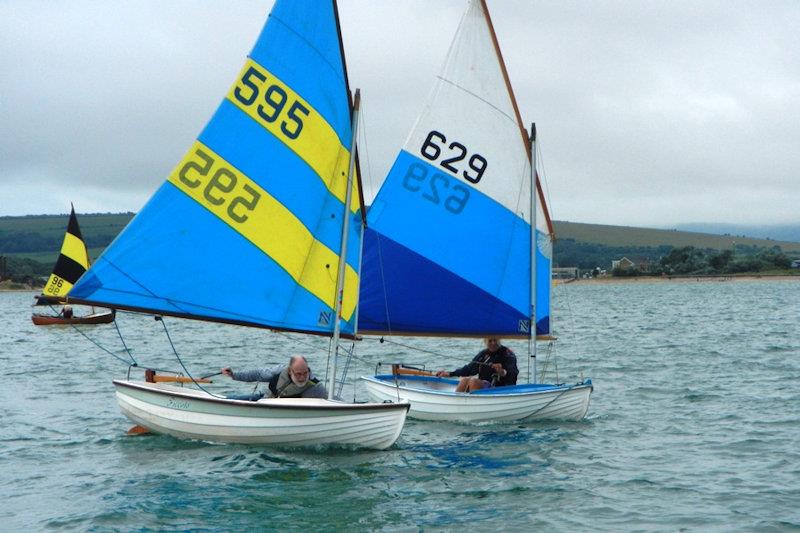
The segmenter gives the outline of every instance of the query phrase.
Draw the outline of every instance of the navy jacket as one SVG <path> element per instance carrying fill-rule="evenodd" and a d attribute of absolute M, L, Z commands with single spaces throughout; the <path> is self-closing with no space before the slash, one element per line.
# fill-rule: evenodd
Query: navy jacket
<path fill-rule="evenodd" d="M 450 372 L 450 376 L 472 376 L 477 374 L 479 379 L 487 381 L 497 386 L 515 385 L 519 372 L 517 366 L 516 357 L 513 351 L 501 345 L 496 352 L 492 354 L 486 348 L 476 355 L 470 363 L 454 371 Z M 500 377 L 491 366 L 493 363 L 500 363 L 507 372 L 506 376 Z"/>

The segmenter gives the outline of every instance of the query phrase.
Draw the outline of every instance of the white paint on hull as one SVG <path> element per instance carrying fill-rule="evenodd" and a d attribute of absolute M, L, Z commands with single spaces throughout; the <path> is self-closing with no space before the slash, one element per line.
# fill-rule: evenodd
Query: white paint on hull
<path fill-rule="evenodd" d="M 152 383 L 115 380 L 116 396 L 123 413 L 135 422 L 155 432 L 183 438 L 220 442 L 266 444 L 290 446 L 344 445 L 385 450 L 396 441 L 403 427 L 408 408 L 408 403 L 351 404 L 328 400 L 304 398 L 260 400 L 256 402 L 220 399 L 199 390 L 160 383 Z"/>
<path fill-rule="evenodd" d="M 499 422 L 548 419 L 577 420 L 584 418 L 588 410 L 592 387 L 590 383 L 503 394 L 471 394 L 454 392 L 455 384 L 436 379 L 397 380 L 362 377 L 371 398 L 376 401 L 389 401 L 408 400 L 411 404 L 410 417 L 425 420 L 475 422 Z"/>

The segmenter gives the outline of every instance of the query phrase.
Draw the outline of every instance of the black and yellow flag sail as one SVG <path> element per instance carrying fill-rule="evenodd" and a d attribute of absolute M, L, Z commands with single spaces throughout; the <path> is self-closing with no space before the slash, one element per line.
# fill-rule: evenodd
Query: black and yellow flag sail
<path fill-rule="evenodd" d="M 64 240 L 62 245 L 60 254 L 53 271 L 43 290 L 43 295 L 55 297 L 63 297 L 67 295 L 73 286 L 88 268 L 88 252 L 80 231 L 74 209 L 72 208 Z"/>

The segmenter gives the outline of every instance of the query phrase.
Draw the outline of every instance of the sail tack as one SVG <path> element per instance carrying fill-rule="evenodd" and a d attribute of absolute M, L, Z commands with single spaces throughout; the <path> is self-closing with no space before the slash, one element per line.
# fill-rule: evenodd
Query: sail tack
<path fill-rule="evenodd" d="M 73 297 L 110 306 L 280 329 L 325 333 L 333 329 L 336 279 L 344 215 L 359 219 L 358 205 L 346 214 L 344 208 L 351 138 L 350 105 L 336 9 L 333 1 L 278 0 L 245 65 L 211 120 L 162 186 L 74 289 Z M 349 233 L 342 315 L 342 332 L 353 333 L 358 281 L 359 223 L 353 223 Z"/>
<path fill-rule="evenodd" d="M 359 331 L 386 334 L 415 334 L 528 336 L 531 330 L 531 198 L 530 159 L 519 124 L 512 93 L 506 83 L 501 59 L 494 45 L 490 24 L 482 1 L 473 1 L 462 19 L 444 65 L 423 110 L 370 209 L 365 237 L 359 317 Z M 549 292 L 537 298 L 538 333 L 549 332 Z M 541 238 L 537 248 L 538 272 L 549 271 L 550 249 Z M 542 213 L 537 218 L 537 236 L 546 238 Z"/>
<path fill-rule="evenodd" d="M 80 230 L 75 212 L 73 207 L 71 211 L 65 236 L 60 253 L 53 270 L 43 290 L 43 294 L 47 296 L 58 297 L 66 296 L 78 280 L 86 271 L 89 265 L 88 252 Z"/>

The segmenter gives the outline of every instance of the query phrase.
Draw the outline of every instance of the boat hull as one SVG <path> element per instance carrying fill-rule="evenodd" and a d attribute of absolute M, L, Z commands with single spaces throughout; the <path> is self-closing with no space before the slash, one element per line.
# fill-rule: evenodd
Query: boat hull
<path fill-rule="evenodd" d="M 111 311 L 107 312 L 81 316 L 74 316 L 71 318 L 66 318 L 62 316 L 58 316 L 37 314 L 32 314 L 32 321 L 34 325 L 61 325 L 104 324 L 114 322 L 115 314 Z"/>
<path fill-rule="evenodd" d="M 297 446 L 342 445 L 375 449 L 386 449 L 396 441 L 403 427 L 409 407 L 409 403 L 350 404 L 336 401 L 308 398 L 263 399 L 255 402 L 238 400 L 221 399 L 199 390 L 160 383 L 114 380 L 117 400 L 123 413 L 130 419 L 154 432 L 181 438 L 215 442 Z"/>
<path fill-rule="evenodd" d="M 425 420 L 473 422 L 505 422 L 554 419 L 561 420 L 580 420 L 586 416 L 593 387 L 590 380 L 574 385 L 522 385 L 496 388 L 474 393 L 455 393 L 456 380 L 422 376 L 404 376 L 380 375 L 372 377 L 362 377 L 370 397 L 375 401 L 406 400 L 411 403 L 410 417 Z"/>

